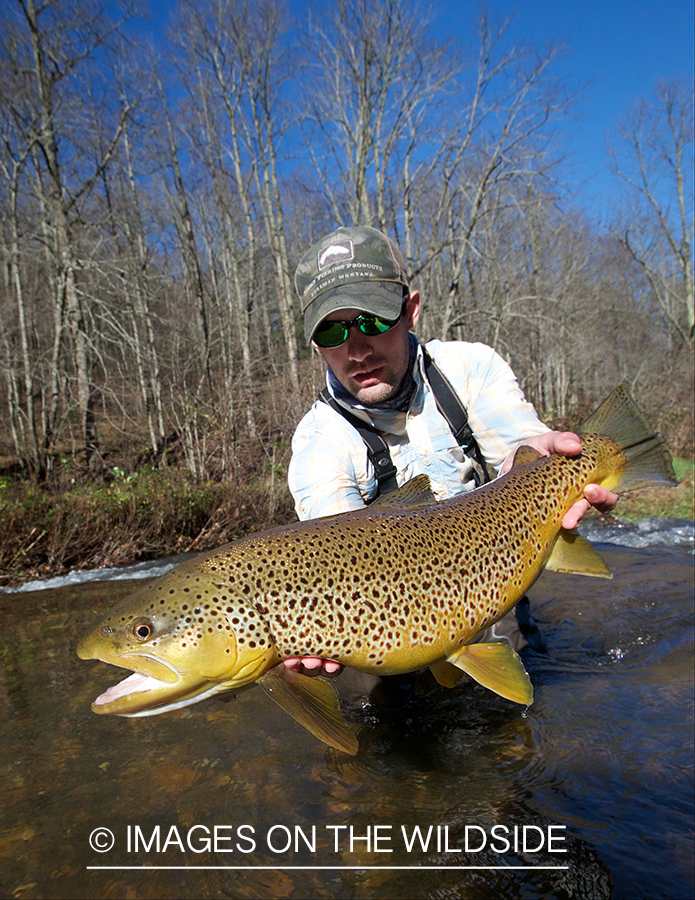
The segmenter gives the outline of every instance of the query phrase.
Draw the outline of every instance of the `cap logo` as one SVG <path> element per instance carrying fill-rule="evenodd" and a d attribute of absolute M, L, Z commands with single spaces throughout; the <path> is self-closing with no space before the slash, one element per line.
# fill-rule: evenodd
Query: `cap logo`
<path fill-rule="evenodd" d="M 328 265 L 338 260 L 350 260 L 354 258 L 353 240 L 346 240 L 332 244 L 327 247 L 320 250 L 317 257 L 318 269 L 320 271 Z"/>

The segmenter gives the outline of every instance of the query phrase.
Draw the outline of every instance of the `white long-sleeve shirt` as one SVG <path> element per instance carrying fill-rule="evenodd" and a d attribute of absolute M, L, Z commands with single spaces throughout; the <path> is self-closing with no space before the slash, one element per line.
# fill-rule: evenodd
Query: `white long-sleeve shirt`
<path fill-rule="evenodd" d="M 357 431 L 325 402 L 317 401 L 300 422 L 293 438 L 288 478 L 299 518 L 305 520 L 361 508 L 377 493 L 377 480 L 364 443 Z M 546 433 L 549 429 L 539 419 L 532 405 L 526 401 L 511 369 L 493 349 L 483 344 L 432 340 L 426 346 L 428 353 L 452 386 L 467 411 L 469 425 L 487 463 L 498 471 L 508 454 L 528 438 Z M 349 405 L 342 398 L 337 398 L 350 412 L 377 428 L 389 446 L 399 486 L 419 474 L 428 474 L 436 499 L 445 499 L 475 487 L 472 463 L 457 443 L 445 419 L 438 410 L 433 392 L 425 377 L 422 349 L 418 348 L 413 374 L 416 388 L 408 412 L 365 408 L 356 401 Z M 328 388 L 333 393 L 329 371 Z"/>

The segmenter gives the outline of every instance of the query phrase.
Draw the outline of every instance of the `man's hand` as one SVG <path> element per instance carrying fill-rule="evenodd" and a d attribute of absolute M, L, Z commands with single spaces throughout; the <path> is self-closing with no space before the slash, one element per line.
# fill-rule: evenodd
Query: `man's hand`
<path fill-rule="evenodd" d="M 578 501 L 570 508 L 563 518 L 562 526 L 569 530 L 574 529 L 591 506 L 595 507 L 602 512 L 608 512 L 614 508 L 618 499 L 617 495 L 597 484 L 588 484 L 585 489 L 585 498 Z M 551 456 L 554 452 L 569 456 L 577 456 L 581 451 L 581 440 L 575 433 L 551 431 L 543 435 L 525 440 L 522 445 L 534 447 L 542 456 Z M 500 474 L 504 474 L 511 468 L 514 456 L 513 452 L 503 464 Z"/>
<path fill-rule="evenodd" d="M 283 661 L 286 667 L 300 674 L 311 676 L 321 676 L 325 678 L 333 678 L 338 676 L 343 670 L 343 666 L 339 663 L 333 660 L 322 659 L 315 657 L 295 657 L 288 658 Z"/>

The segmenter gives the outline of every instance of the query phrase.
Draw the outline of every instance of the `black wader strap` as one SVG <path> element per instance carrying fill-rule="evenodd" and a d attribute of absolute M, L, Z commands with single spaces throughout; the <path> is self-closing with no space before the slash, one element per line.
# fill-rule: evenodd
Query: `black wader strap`
<path fill-rule="evenodd" d="M 378 483 L 378 491 L 374 499 L 379 496 L 396 490 L 398 486 L 396 478 L 397 469 L 393 463 L 388 446 L 377 429 L 355 416 L 339 404 L 330 394 L 326 387 L 319 394 L 319 399 L 326 403 L 343 417 L 357 430 L 367 447 L 369 458 L 373 465 Z"/>
<path fill-rule="evenodd" d="M 457 442 L 462 448 L 465 454 L 473 462 L 473 476 L 477 487 L 490 481 L 485 461 L 469 425 L 467 411 L 449 382 L 431 358 L 425 347 L 422 346 L 425 373 L 433 392 L 438 409 L 446 420 Z"/>

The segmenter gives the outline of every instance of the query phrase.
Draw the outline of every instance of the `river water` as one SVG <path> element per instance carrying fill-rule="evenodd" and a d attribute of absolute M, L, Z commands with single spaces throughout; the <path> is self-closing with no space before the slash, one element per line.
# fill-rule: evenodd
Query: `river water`
<path fill-rule="evenodd" d="M 523 651 L 536 696 L 527 712 L 466 680 L 450 692 L 436 685 L 427 672 L 419 678 L 415 700 L 401 709 L 372 707 L 351 710 L 361 738 L 359 755 L 350 758 L 316 741 L 257 688 L 226 704 L 213 700 L 157 717 L 133 719 L 98 717 L 89 710 L 94 697 L 123 676 L 105 664 L 80 661 L 74 651 L 79 638 L 99 614 L 140 585 L 122 572 L 113 580 L 67 584 L 0 595 L 0 791 L 0 896 L 20 898 L 610 898 L 688 898 L 693 892 L 693 523 L 654 523 L 591 536 L 615 575 L 612 581 L 545 573 L 530 592 L 533 613 L 548 643 L 548 655 Z"/>

